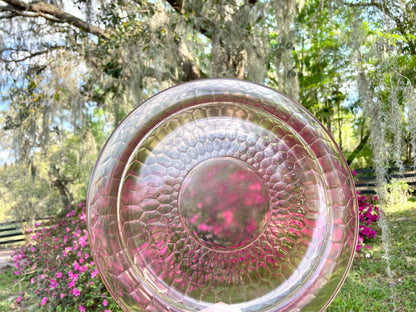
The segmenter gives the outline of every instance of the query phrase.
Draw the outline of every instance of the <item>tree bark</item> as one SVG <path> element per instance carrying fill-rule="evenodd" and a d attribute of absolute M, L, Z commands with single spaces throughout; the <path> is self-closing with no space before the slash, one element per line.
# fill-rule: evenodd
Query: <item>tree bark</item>
<path fill-rule="evenodd" d="M 61 179 L 55 179 L 53 182 L 54 187 L 56 187 L 60 193 L 61 199 L 62 202 L 65 208 L 71 205 L 73 200 L 73 197 L 71 193 L 68 189 L 66 185 L 67 185 L 67 181 L 65 181 Z"/>
<path fill-rule="evenodd" d="M 206 74 L 201 71 L 195 60 L 183 41 L 182 40 L 179 44 L 178 50 L 181 60 L 182 69 L 189 80 L 193 80 L 203 78 L 207 77 L 206 76 Z"/>

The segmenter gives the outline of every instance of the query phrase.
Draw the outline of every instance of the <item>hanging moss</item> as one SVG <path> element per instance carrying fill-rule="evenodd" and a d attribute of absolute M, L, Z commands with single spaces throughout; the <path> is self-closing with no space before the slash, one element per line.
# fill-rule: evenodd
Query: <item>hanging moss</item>
<path fill-rule="evenodd" d="M 411 151 L 414 166 L 416 166 L 416 109 L 416 88 L 412 85 L 410 81 L 408 81 L 404 89 L 404 96 L 406 107 L 408 117 L 407 119 L 408 131 L 410 139 Z"/>

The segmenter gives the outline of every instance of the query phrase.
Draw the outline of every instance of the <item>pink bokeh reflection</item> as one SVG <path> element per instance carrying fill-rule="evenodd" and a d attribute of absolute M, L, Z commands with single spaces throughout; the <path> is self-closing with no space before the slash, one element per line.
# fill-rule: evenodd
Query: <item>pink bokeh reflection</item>
<path fill-rule="evenodd" d="M 256 238 L 263 229 L 270 215 L 270 201 L 265 187 L 261 179 L 252 168 L 244 162 L 230 157 L 215 157 L 207 160 L 199 164 L 190 171 L 182 183 L 178 203 L 180 216 L 188 233 L 204 246 L 218 250 L 228 251 L 245 246 Z"/>

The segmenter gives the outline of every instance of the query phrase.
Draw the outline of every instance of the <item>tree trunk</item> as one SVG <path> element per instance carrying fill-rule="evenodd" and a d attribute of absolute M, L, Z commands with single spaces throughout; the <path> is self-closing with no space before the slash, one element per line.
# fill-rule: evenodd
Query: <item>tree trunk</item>
<path fill-rule="evenodd" d="M 69 183 L 65 180 L 57 179 L 53 182 L 54 187 L 56 187 L 59 191 L 61 196 L 61 200 L 65 208 L 71 205 L 73 200 L 73 197 L 71 193 L 68 189 L 66 185 Z"/>
<path fill-rule="evenodd" d="M 352 153 L 348 156 L 347 161 L 347 163 L 349 166 L 361 151 L 364 147 L 368 140 L 370 136 L 370 133 L 367 133 L 361 140 L 359 144 Z"/>

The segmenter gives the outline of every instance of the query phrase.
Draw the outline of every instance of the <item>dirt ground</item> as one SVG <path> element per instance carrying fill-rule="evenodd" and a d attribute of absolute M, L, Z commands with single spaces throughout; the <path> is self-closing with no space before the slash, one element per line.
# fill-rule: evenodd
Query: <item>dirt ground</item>
<path fill-rule="evenodd" d="M 13 266 L 13 262 L 12 257 L 13 250 L 7 249 L 0 249 L 0 269 L 4 268 L 8 266 Z"/>

